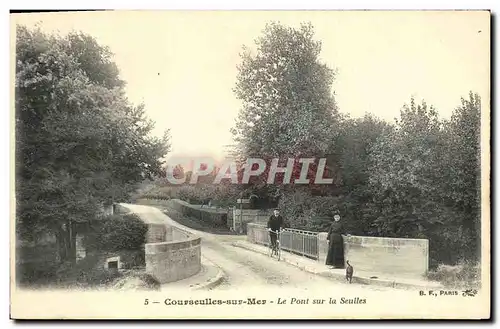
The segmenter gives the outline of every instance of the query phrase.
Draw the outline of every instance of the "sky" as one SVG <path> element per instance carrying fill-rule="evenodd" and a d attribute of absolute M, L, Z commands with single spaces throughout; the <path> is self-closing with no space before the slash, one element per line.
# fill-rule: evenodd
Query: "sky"
<path fill-rule="evenodd" d="M 228 11 L 224 12 L 198 11 L 117 11 L 112 12 L 21 14 L 12 15 L 12 22 L 32 26 L 38 23 L 47 32 L 67 33 L 73 30 L 90 34 L 114 53 L 121 77 L 127 84 L 127 96 L 134 103 L 144 102 L 148 116 L 156 123 L 154 134 L 161 136 L 165 129 L 170 129 L 172 146 L 169 157 L 188 156 L 209 156 L 219 160 L 225 156 L 225 145 L 232 144 L 231 130 L 241 106 L 233 94 L 242 45 L 252 46 L 267 22 L 278 21 L 285 25 L 298 27 L 302 22 L 311 22 L 316 30 L 315 39 L 322 41 L 321 61 L 338 72 L 333 88 L 340 112 L 359 118 L 368 112 L 389 121 L 399 116 L 400 109 L 412 96 L 436 107 L 441 117 L 449 118 L 454 108 L 460 105 L 460 97 L 467 97 L 470 90 L 480 94 L 484 102 L 483 107 L 489 110 L 490 48 L 490 17 L 488 12 L 451 11 L 447 12 L 416 11 L 412 12 L 336 11 Z"/>

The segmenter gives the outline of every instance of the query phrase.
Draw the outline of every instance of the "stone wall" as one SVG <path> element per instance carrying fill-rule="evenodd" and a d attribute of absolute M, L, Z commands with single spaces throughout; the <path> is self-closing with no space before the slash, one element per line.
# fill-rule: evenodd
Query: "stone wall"
<path fill-rule="evenodd" d="M 425 276 L 428 270 L 429 248 L 428 240 L 424 239 L 389 238 L 379 237 L 352 236 L 350 237 L 344 237 L 344 256 L 357 270 L 366 272 L 390 274 L 407 277 L 420 277 Z M 325 263 L 328 248 L 327 233 L 318 233 L 318 241 L 319 261 Z"/>
<path fill-rule="evenodd" d="M 319 234 L 318 232 L 318 261 L 322 263 L 323 264 L 325 264 L 328 251 L 328 245 L 327 236 L 328 234 L 324 232 L 320 232 Z"/>
<path fill-rule="evenodd" d="M 201 238 L 197 237 L 192 237 L 186 240 L 155 243 L 150 243 L 146 244 L 145 252 L 146 262 L 146 272 L 154 277 L 161 283 L 166 283 L 180 280 L 196 274 L 201 270 Z"/>
<path fill-rule="evenodd" d="M 184 215 L 198 220 L 213 227 L 226 227 L 228 220 L 228 210 L 223 208 L 216 209 L 208 207 L 201 208 L 201 206 L 197 205 L 193 205 L 186 202 L 182 200 L 176 199 L 172 199 L 170 205 L 173 209 L 179 212 Z"/>
<path fill-rule="evenodd" d="M 181 241 L 190 239 L 191 235 L 187 232 L 183 230 L 173 227 L 172 230 L 172 240 L 170 241 Z M 169 241 L 168 239 L 167 241 Z"/>
<path fill-rule="evenodd" d="M 352 264 L 356 271 L 361 271 L 372 275 L 385 274 L 396 275 L 400 277 L 419 278 L 427 274 L 429 258 L 429 242 L 425 239 L 388 238 L 380 237 L 352 236 L 348 237 L 344 236 L 344 258 Z M 317 259 L 321 264 L 325 264 L 328 250 L 327 232 L 309 232 L 286 229 L 281 238 L 283 249 L 290 250 L 296 253 L 306 255 L 310 258 Z M 250 223 L 247 226 L 247 238 L 250 243 L 268 244 L 268 234 L 263 224 Z M 294 245 L 294 239 L 300 242 Z"/>
<path fill-rule="evenodd" d="M 146 243 L 152 243 L 163 242 L 168 240 L 167 236 L 172 234 L 171 230 L 172 229 L 168 230 L 166 225 L 165 224 L 153 223 L 147 223 L 148 227 L 148 230 L 146 236 Z"/>
<path fill-rule="evenodd" d="M 194 205 L 179 199 L 162 200 L 156 199 L 137 199 L 136 204 L 155 206 L 168 207 L 178 212 L 183 215 L 203 222 L 213 227 L 226 227 L 231 214 L 226 208 L 217 208 L 205 206 L 203 208 L 199 205 Z"/>
<path fill-rule="evenodd" d="M 179 228 L 161 223 L 149 222 L 148 227 L 147 238 L 145 246 L 145 256 L 146 272 L 154 277 L 161 283 L 167 283 L 183 279 L 191 276 L 197 273 L 201 270 L 201 238 L 195 236 Z"/>
<path fill-rule="evenodd" d="M 146 272 L 151 275 L 162 284 L 176 281 L 184 279 L 196 274 L 201 270 L 201 238 L 194 235 L 189 232 L 177 227 L 165 224 L 162 220 L 156 219 L 142 219 L 147 224 L 148 228 L 144 253 L 145 257 Z M 138 200 L 138 204 L 159 205 L 166 206 L 166 200 Z"/>

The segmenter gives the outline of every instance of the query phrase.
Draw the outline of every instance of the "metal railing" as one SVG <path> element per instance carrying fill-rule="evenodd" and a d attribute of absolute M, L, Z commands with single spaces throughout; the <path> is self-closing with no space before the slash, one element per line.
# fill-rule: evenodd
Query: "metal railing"
<path fill-rule="evenodd" d="M 314 232 L 292 229 L 286 229 L 281 232 L 280 243 L 281 249 L 304 256 L 315 259 L 318 259 L 318 232 Z M 264 225 L 252 223 L 247 224 L 247 235 L 250 241 L 254 243 L 269 246 L 270 240 L 269 233 Z"/>

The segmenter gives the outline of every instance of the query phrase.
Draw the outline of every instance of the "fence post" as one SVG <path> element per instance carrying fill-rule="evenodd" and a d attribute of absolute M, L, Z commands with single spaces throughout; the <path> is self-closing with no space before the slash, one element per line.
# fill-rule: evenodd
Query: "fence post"
<path fill-rule="evenodd" d="M 233 213 L 232 222 L 233 232 L 236 232 L 236 209 L 237 208 L 233 207 Z"/>
<path fill-rule="evenodd" d="M 302 235 L 302 254 L 304 257 L 305 253 L 305 235 L 304 233 L 300 234 Z"/>

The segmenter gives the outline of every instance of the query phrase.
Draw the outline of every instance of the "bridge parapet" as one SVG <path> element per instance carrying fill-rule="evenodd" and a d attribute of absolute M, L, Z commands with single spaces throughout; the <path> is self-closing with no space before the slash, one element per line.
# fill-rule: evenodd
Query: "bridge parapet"
<path fill-rule="evenodd" d="M 429 241 L 425 239 L 415 239 L 357 236 L 344 236 L 344 258 L 349 261 L 357 270 L 374 273 L 384 273 L 413 278 L 420 278 L 426 275 L 428 270 L 429 248 Z M 325 263 L 328 251 L 327 233 L 285 229 L 281 236 L 281 249 Z M 249 242 L 269 246 L 269 235 L 265 226 L 260 224 L 251 223 L 247 225 L 247 238 Z"/>
<path fill-rule="evenodd" d="M 170 241 L 151 243 L 147 243 L 145 246 L 146 272 L 152 275 L 161 283 L 166 283 L 176 281 L 187 278 L 199 272 L 201 268 L 201 238 L 175 227 L 171 227 L 172 237 Z"/>
<path fill-rule="evenodd" d="M 160 220 L 152 219 L 147 219 L 140 217 L 148 225 L 148 230 L 146 235 L 145 254 L 146 272 L 154 277 L 161 283 L 165 283 L 172 282 L 184 279 L 196 274 L 201 270 L 201 238 L 189 232 L 175 226 L 167 225 Z"/>

